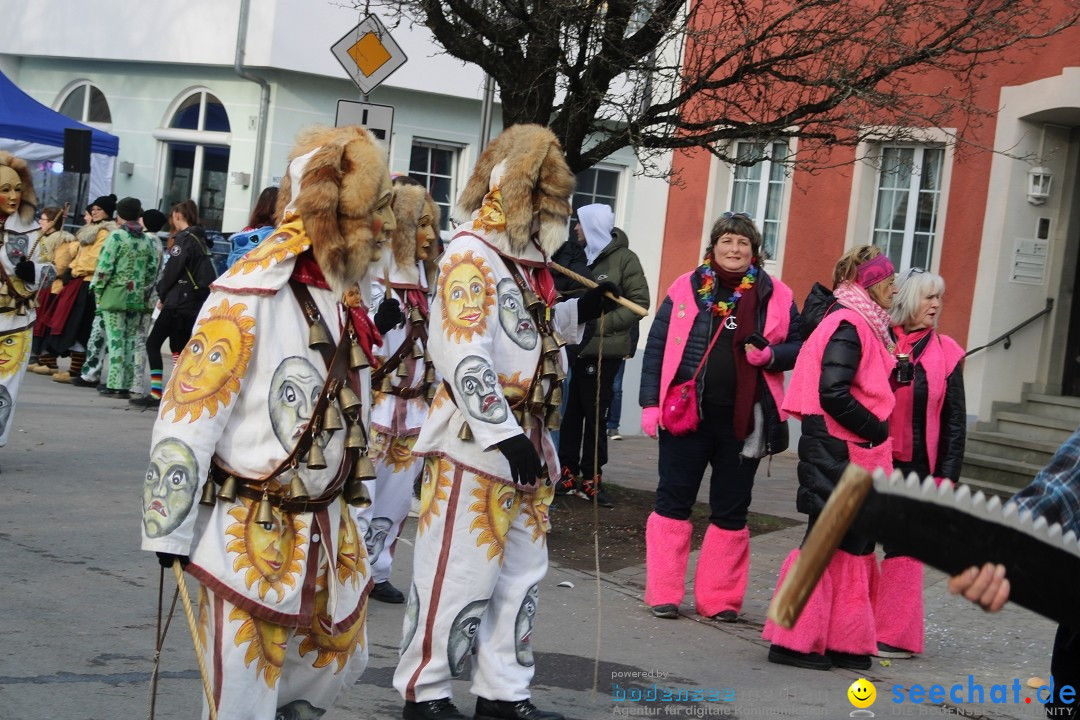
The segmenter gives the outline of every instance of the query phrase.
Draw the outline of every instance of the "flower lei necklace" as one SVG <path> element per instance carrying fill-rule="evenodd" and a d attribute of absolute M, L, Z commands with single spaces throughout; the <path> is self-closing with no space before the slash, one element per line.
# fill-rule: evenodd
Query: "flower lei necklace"
<path fill-rule="evenodd" d="M 698 292 L 699 297 L 707 310 L 711 311 L 713 315 L 723 318 L 731 314 L 737 302 L 742 296 L 744 292 L 748 290 L 754 285 L 758 272 L 758 268 L 752 264 L 729 299 L 725 301 L 717 301 L 715 297 L 717 286 L 715 273 L 707 256 L 704 262 L 699 268 L 702 280 Z"/>

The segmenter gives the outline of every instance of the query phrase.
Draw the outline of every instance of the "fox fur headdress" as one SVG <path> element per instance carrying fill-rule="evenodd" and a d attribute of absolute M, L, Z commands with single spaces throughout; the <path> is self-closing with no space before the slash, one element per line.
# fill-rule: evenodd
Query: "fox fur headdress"
<path fill-rule="evenodd" d="M 302 218 L 316 260 L 334 291 L 341 293 L 360 280 L 365 273 L 375 251 L 375 233 L 382 229 L 373 227 L 373 210 L 390 181 L 385 147 L 359 125 L 338 128 L 314 127 L 301 132 L 289 157 L 290 166 L 282 181 L 278 196 L 277 217 L 288 221 L 291 214 Z"/>
<path fill-rule="evenodd" d="M 37 200 L 30 171 L 26 161 L 5 151 L 0 151 L 0 166 L 8 166 L 17 173 L 22 185 L 22 193 L 20 206 L 18 210 L 18 217 L 25 223 L 33 222 Z"/>
<path fill-rule="evenodd" d="M 572 210 L 570 201 L 575 179 L 567 164 L 559 141 L 549 128 L 533 124 L 510 126 L 491 142 L 481 155 L 465 188 L 459 197 L 454 215 L 458 221 L 465 221 L 482 207 L 485 197 L 496 182 L 500 191 L 510 253 L 519 254 L 527 247 L 534 231 L 534 212 L 538 221 L 539 243 L 544 252 L 550 256 L 566 241 L 567 223 Z"/>
<path fill-rule="evenodd" d="M 392 205 L 397 224 L 392 239 L 392 249 L 395 260 L 399 267 L 415 265 L 417 244 L 420 240 L 419 229 L 419 218 L 425 214 L 430 215 L 437 236 L 440 219 L 440 209 L 423 186 L 395 179 L 394 184 L 394 197 Z M 431 258 L 438 252 L 434 246 L 428 251 Z"/>

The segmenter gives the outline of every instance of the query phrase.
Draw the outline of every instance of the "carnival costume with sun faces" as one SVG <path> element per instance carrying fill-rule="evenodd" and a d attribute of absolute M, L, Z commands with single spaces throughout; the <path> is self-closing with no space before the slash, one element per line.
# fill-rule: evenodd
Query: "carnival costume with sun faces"
<path fill-rule="evenodd" d="M 393 683 L 407 701 L 423 702 L 451 696 L 451 679 L 460 675 L 474 650 L 472 693 L 491 701 L 528 699 L 534 664 L 514 629 L 520 625 L 526 645 L 532 636 L 518 616 L 527 598 L 535 612 L 536 588 L 547 570 L 548 511 L 559 469 L 548 428 L 555 426 L 566 359 L 560 344 L 581 341 L 575 299 L 555 304 L 554 287 L 545 264 L 548 256 L 564 242 L 574 181 L 555 136 L 545 128 L 531 125 L 508 128 L 486 149 L 459 200 L 456 216 L 463 220 L 441 258 L 428 331 L 430 355 L 442 380 L 413 451 L 424 459 L 413 578 L 404 627 L 401 659 Z M 511 481 L 509 465 L 496 443 L 525 433 L 547 465 L 546 476 L 534 485 L 518 487 Z"/>
<path fill-rule="evenodd" d="M 362 478 L 374 475 L 367 454 L 367 371 L 378 336 L 362 307 L 353 308 L 342 302 L 345 290 L 368 282 L 365 273 L 379 234 L 394 227 L 385 152 L 361 127 L 312 130 L 300 137 L 281 189 L 281 223 L 268 238 L 217 280 L 165 391 L 154 430 L 143 495 L 143 549 L 191 558 L 185 569 L 202 583 L 201 631 L 220 717 L 267 717 L 300 707 L 324 712 L 366 667 L 366 604 L 372 581 L 362 538 L 349 503 L 363 501 Z"/>
<path fill-rule="evenodd" d="M 32 329 L 35 322 L 38 288 L 51 284 L 55 276 L 54 266 L 43 259 L 44 249 L 39 241 L 39 226 L 34 217 L 36 198 L 30 173 L 25 161 L 0 150 L 0 225 L 2 232 L 0 255 L 0 386 L 4 391 L 3 406 L 0 410 L 0 448 L 7 444 L 12 425 L 11 421 L 26 368 L 32 341 Z M 24 260 L 33 261 L 33 281 L 27 281 L 16 274 L 15 268 Z"/>
<path fill-rule="evenodd" d="M 372 281 L 372 309 L 377 309 L 385 298 L 396 298 L 406 318 L 405 325 L 388 330 L 378 351 L 381 366 L 373 372 L 372 453 L 376 468 L 376 480 L 368 484 L 373 503 L 360 512 L 358 519 L 366 538 L 373 578 L 376 583 L 388 582 L 391 574 L 394 545 L 410 509 L 414 484 L 423 462 L 412 454 L 412 449 L 428 411 L 428 405 L 436 390 L 436 374 L 427 349 L 428 289 L 425 265 L 435 251 L 440 214 L 437 206 L 422 186 L 395 183 L 392 206 L 397 226 L 391 237 L 390 252 L 384 252 L 379 268 L 368 271 Z"/>

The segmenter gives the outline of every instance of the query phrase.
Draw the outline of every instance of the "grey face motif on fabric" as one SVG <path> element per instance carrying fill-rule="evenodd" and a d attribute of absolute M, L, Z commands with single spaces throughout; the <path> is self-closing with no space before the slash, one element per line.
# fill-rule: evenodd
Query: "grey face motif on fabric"
<path fill-rule="evenodd" d="M 522 292 L 513 278 L 503 278 L 497 285 L 497 295 L 499 318 L 501 326 L 508 336 L 519 346 L 526 350 L 532 350 L 536 347 L 539 337 L 535 322 L 524 303 Z"/>
<path fill-rule="evenodd" d="M 368 556 L 373 562 L 380 554 L 385 544 L 389 531 L 392 526 L 392 522 L 389 518 L 383 517 L 376 517 L 371 520 L 364 532 L 364 541 Z"/>
<path fill-rule="evenodd" d="M 13 400 L 11 394 L 5 386 L 0 385 L 0 436 L 2 436 L 6 429 L 13 409 Z"/>
<path fill-rule="evenodd" d="M 317 720 L 325 715 L 326 710 L 314 706 L 306 700 L 298 699 L 278 708 L 275 714 L 275 720 Z"/>
<path fill-rule="evenodd" d="M 464 402 L 469 415 L 484 422 L 499 423 L 507 419 L 508 411 L 506 401 L 498 391 L 497 377 L 493 367 L 481 356 L 468 356 L 461 361 L 455 371 L 454 379 L 457 392 Z"/>
<path fill-rule="evenodd" d="M 143 495 L 144 506 L 143 523 L 147 537 L 154 538 L 164 536 L 176 529 L 186 517 L 194 501 L 200 477 L 194 452 L 186 443 L 174 438 L 167 438 L 158 443 L 152 451 L 150 465 L 146 474 Z"/>
<path fill-rule="evenodd" d="M 27 235 L 23 234 L 16 234 L 7 236 L 4 246 L 9 261 L 13 266 L 22 260 L 26 258 L 29 251 L 29 239 Z"/>
<path fill-rule="evenodd" d="M 516 658 L 519 664 L 526 667 L 532 667 L 534 663 L 534 657 L 531 645 L 531 635 L 538 603 L 539 585 L 533 585 L 527 592 L 522 602 L 516 617 L 515 626 L 515 636 Z"/>
<path fill-rule="evenodd" d="M 399 649 L 399 655 L 404 653 L 410 644 L 417 630 L 419 618 L 419 601 L 418 592 L 415 584 L 411 584 L 410 590 L 405 610 L 405 623 L 403 637 L 401 645 Z"/>
<path fill-rule="evenodd" d="M 468 603 L 457 615 L 450 629 L 448 643 L 448 656 L 450 672 L 453 677 L 460 677 L 464 671 L 466 659 L 473 649 L 483 615 L 489 603 L 489 599 L 483 599 Z"/>
<path fill-rule="evenodd" d="M 311 420 L 314 408 L 325 379 L 307 358 L 292 356 L 284 359 L 279 365 L 272 376 L 268 400 L 271 423 L 275 434 L 284 449 L 291 451 Z M 321 433 L 317 440 L 320 446 L 325 447 L 327 440 L 326 433 Z"/>

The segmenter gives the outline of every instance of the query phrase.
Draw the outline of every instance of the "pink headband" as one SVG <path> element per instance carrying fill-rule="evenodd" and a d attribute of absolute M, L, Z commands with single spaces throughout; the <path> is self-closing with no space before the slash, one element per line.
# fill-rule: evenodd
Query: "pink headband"
<path fill-rule="evenodd" d="M 889 258 L 884 254 L 880 254 L 858 266 L 857 271 L 856 282 L 866 290 L 887 278 L 895 274 L 894 267 Z"/>

